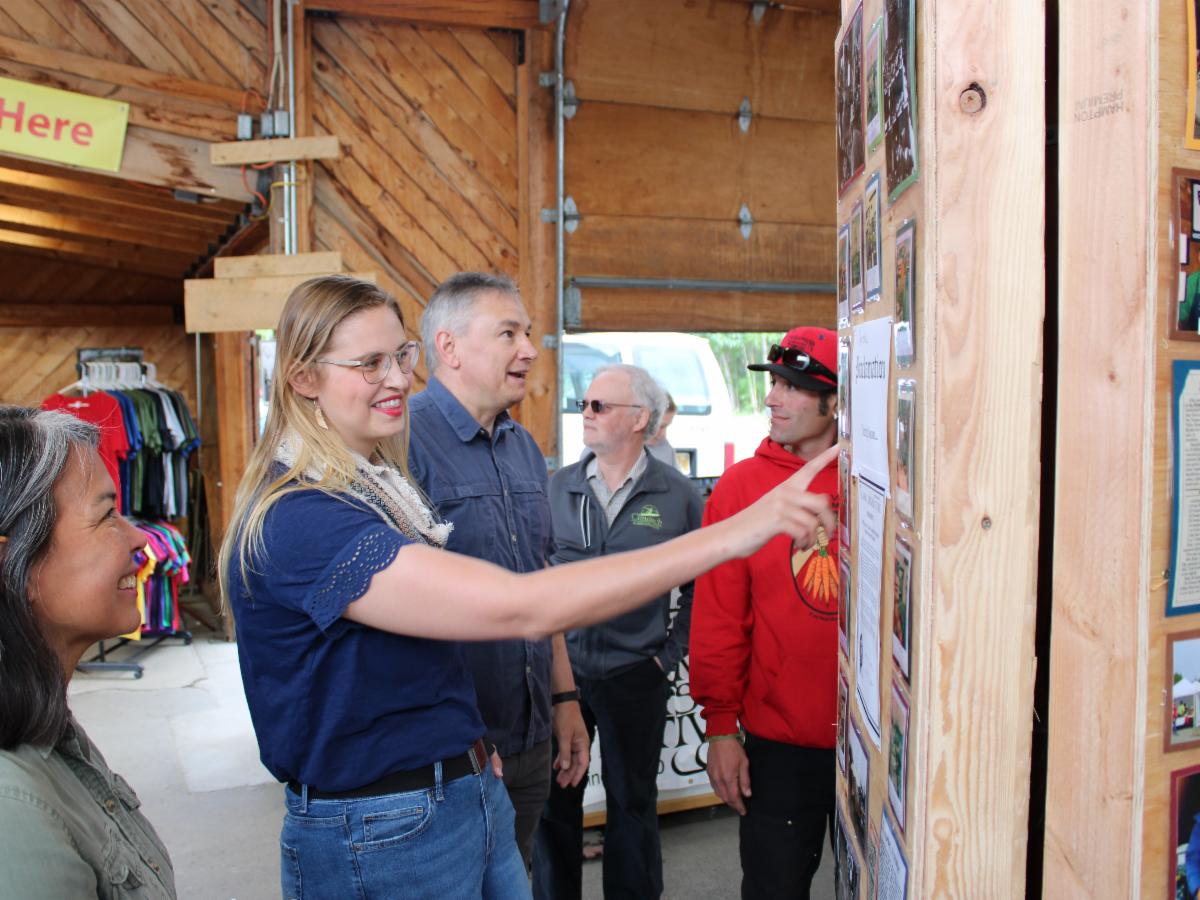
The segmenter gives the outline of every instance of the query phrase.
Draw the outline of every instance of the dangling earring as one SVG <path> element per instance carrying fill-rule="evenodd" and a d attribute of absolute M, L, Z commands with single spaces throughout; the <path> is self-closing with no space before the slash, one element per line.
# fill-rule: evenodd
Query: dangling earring
<path fill-rule="evenodd" d="M 325 430 L 328 430 L 328 426 L 322 410 L 318 403 L 315 399 L 314 402 L 315 419 L 319 427 Z"/>

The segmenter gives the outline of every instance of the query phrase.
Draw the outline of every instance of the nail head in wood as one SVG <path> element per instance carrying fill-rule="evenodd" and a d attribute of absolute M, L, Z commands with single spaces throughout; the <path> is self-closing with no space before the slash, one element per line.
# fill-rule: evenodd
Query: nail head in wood
<path fill-rule="evenodd" d="M 971 83 L 960 95 L 960 107 L 966 114 L 975 114 L 981 111 L 986 105 L 987 100 L 986 94 L 981 86 L 976 83 Z"/>

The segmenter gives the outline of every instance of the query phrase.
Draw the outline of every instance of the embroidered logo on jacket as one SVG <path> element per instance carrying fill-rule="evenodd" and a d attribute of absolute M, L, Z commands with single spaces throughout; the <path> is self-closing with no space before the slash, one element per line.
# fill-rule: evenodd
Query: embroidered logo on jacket
<path fill-rule="evenodd" d="M 632 515 L 632 524 L 651 528 L 657 530 L 661 529 L 662 525 L 662 519 L 660 514 L 656 507 L 651 504 L 645 504 L 641 509 Z"/>

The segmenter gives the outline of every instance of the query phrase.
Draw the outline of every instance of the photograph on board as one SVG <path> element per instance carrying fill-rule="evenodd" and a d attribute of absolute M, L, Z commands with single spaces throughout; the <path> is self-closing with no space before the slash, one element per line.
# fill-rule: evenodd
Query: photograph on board
<path fill-rule="evenodd" d="M 864 196 L 864 282 L 867 302 L 878 302 L 882 296 L 882 236 L 881 231 L 882 209 L 881 181 L 879 171 L 874 171 L 868 179 Z"/>
<path fill-rule="evenodd" d="M 1166 686 L 1170 691 L 1171 702 L 1167 705 L 1164 735 L 1164 751 L 1168 752 L 1200 745 L 1200 722 L 1197 717 L 1200 712 L 1200 629 L 1167 635 L 1167 679 Z"/>
<path fill-rule="evenodd" d="M 887 744 L 888 768 L 888 798 L 896 821 L 901 830 L 905 830 L 905 818 L 908 763 L 908 741 L 909 707 L 898 687 L 893 682 L 892 691 L 889 736 Z"/>
<path fill-rule="evenodd" d="M 865 164 L 865 145 L 863 127 L 863 10 L 861 2 L 856 11 L 850 16 L 836 49 L 836 155 L 839 191 L 840 196 L 862 171 Z"/>
<path fill-rule="evenodd" d="M 899 368 L 911 367 L 916 357 L 916 338 L 915 334 L 916 290 L 915 220 L 910 219 L 903 222 L 898 228 L 895 241 L 895 311 L 894 334 L 896 363 Z"/>
<path fill-rule="evenodd" d="M 865 68 L 864 86 L 866 109 L 866 139 L 869 150 L 874 150 L 883 136 L 883 105 L 882 48 L 883 20 L 881 16 L 872 25 L 866 39 L 864 48 Z"/>
<path fill-rule="evenodd" d="M 912 379 L 898 379 L 897 386 L 895 448 L 896 454 L 895 495 L 895 509 L 902 525 L 910 529 L 914 527 L 914 501 L 918 474 L 916 470 L 915 425 L 916 381 Z"/>
<path fill-rule="evenodd" d="M 903 191 L 917 180 L 918 172 L 915 102 L 916 93 L 915 74 L 915 0 L 884 0 L 884 36 L 883 67 L 885 162 L 890 203 L 894 203 Z"/>
<path fill-rule="evenodd" d="M 910 680 L 910 650 L 913 614 L 912 605 L 913 583 L 913 552 L 911 544 L 902 536 L 896 535 L 893 588 L 892 655 L 899 673 L 906 681 Z"/>

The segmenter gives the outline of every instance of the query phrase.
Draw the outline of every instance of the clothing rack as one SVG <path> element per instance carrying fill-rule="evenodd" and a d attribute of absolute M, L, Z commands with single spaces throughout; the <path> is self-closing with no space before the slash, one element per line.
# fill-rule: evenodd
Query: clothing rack
<path fill-rule="evenodd" d="M 190 496 L 189 458 L 199 445 L 199 434 L 183 396 L 158 382 L 154 365 L 146 361 L 141 347 L 79 348 L 76 363 L 79 379 L 43 400 L 42 408 L 62 410 L 97 425 L 101 430 L 100 455 L 118 488 L 118 510 L 124 514 L 140 516 L 144 521 L 134 523 L 147 534 L 146 549 L 139 554 L 138 593 L 143 616 L 142 628 L 130 635 L 99 643 L 96 655 L 78 664 L 78 670 L 131 672 L 136 679 L 143 675 L 142 657 L 168 640 L 180 640 L 188 646 L 193 637 L 183 624 L 179 601 L 182 586 L 190 580 L 188 570 L 190 559 L 182 533 L 164 520 L 188 517 Z M 135 644 L 134 652 L 112 660 L 113 652 Z"/>

